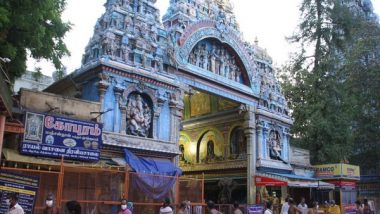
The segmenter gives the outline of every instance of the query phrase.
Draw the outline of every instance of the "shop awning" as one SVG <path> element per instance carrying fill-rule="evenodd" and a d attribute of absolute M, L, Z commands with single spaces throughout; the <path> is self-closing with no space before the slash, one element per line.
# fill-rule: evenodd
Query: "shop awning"
<path fill-rule="evenodd" d="M 280 180 L 278 180 L 273 178 L 262 176 L 255 176 L 255 184 L 258 186 L 286 186 L 288 185 L 286 181 Z"/>
<path fill-rule="evenodd" d="M 292 174 L 276 173 L 267 173 L 270 174 L 283 177 L 291 179 L 296 179 L 294 180 L 300 179 L 298 180 L 312 181 L 316 181 L 319 179 L 304 176 Z"/>
<path fill-rule="evenodd" d="M 289 187 L 293 187 L 308 188 L 328 189 L 333 189 L 336 187 L 332 184 L 321 181 L 289 181 L 288 184 Z"/>

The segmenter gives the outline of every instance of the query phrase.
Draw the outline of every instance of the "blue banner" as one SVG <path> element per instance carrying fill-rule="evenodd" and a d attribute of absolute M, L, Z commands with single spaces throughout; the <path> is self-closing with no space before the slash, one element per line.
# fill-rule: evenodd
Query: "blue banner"
<path fill-rule="evenodd" d="M 10 206 L 6 204 L 6 199 L 12 194 L 16 194 L 18 197 L 18 203 L 23 209 L 25 214 L 34 214 L 34 207 L 36 199 L 38 187 L 39 187 L 39 179 L 36 177 L 26 176 L 21 174 L 17 174 L 9 173 L 1 171 L 0 174 L 0 195 L 1 193 L 0 202 L 0 213 L 6 213 Z"/>
<path fill-rule="evenodd" d="M 102 142 L 102 125 L 97 123 L 96 123 L 49 115 L 27 112 L 25 120 L 25 128 L 24 139 L 21 145 L 20 152 L 26 154 L 38 156 L 56 157 L 59 158 L 63 156 L 67 159 L 89 161 L 99 161 L 100 149 Z"/>
<path fill-rule="evenodd" d="M 250 214 L 263 214 L 264 210 L 264 205 L 262 204 L 256 204 L 254 205 L 248 205 L 247 208 L 247 213 Z"/>

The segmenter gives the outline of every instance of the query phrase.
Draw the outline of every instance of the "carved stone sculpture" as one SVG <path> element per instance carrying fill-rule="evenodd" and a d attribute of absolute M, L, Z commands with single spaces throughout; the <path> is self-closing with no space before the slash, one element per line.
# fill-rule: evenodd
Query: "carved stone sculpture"
<path fill-rule="evenodd" d="M 151 124 L 152 111 L 148 104 L 144 101 L 140 94 L 135 94 L 130 96 L 127 106 L 126 113 L 127 124 L 126 125 L 126 133 L 132 135 L 144 137 L 148 137 Z"/>
<path fill-rule="evenodd" d="M 282 159 L 281 154 L 282 156 L 282 151 L 280 139 L 278 132 L 274 131 L 271 131 L 270 134 L 268 142 L 269 146 L 269 150 L 270 157 L 271 159 L 280 160 L 284 162 L 284 163 L 288 163 Z"/>

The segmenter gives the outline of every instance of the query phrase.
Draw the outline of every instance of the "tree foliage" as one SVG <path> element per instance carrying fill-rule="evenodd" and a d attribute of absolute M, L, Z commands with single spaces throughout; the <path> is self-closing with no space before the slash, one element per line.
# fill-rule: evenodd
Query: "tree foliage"
<path fill-rule="evenodd" d="M 70 23 L 66 23 L 61 20 L 61 15 L 65 7 L 66 0 L 41 0 L 37 1 L 29 0 L 0 0 L 0 56 L 9 58 L 11 59 L 8 68 L 12 80 L 22 75 L 26 69 L 26 61 L 29 53 L 34 59 L 39 59 L 43 58 L 52 61 L 56 68 L 61 68 L 61 58 L 70 53 L 63 41 L 64 35 L 70 28 Z"/>
<path fill-rule="evenodd" d="M 292 131 L 297 145 L 310 149 L 312 154 L 312 163 L 319 163 L 338 162 L 348 160 L 358 161 L 357 157 L 365 155 L 364 144 L 370 146 L 372 153 L 376 153 L 372 149 L 380 143 L 379 120 L 379 96 L 380 79 L 379 60 L 376 56 L 380 48 L 379 29 L 379 24 L 366 18 L 365 14 L 353 9 L 350 5 L 337 0 L 304 0 L 300 8 L 301 12 L 301 21 L 297 32 L 289 40 L 300 45 L 300 50 L 293 57 L 290 63 L 283 70 L 282 77 L 285 94 L 293 111 L 295 122 Z M 380 155 L 373 154 L 371 159 L 379 161 Z"/>

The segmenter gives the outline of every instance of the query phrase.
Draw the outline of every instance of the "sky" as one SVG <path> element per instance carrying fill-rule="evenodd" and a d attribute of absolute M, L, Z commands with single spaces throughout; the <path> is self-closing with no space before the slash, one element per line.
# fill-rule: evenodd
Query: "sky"
<path fill-rule="evenodd" d="M 256 37 L 259 42 L 259 46 L 266 49 L 274 61 L 274 66 L 280 66 L 284 64 L 288 58 L 289 54 L 296 49 L 286 41 L 286 37 L 290 36 L 296 29 L 299 16 L 299 12 L 298 8 L 301 0 L 230 0 L 234 7 L 234 12 L 240 26 L 240 30 L 243 34 L 244 39 L 253 43 Z M 81 61 L 84 50 L 90 38 L 93 34 L 93 28 L 97 20 L 105 12 L 104 4 L 107 0 L 67 0 L 67 6 L 62 16 L 64 21 L 68 21 L 73 24 L 71 31 L 68 32 L 64 40 L 71 54 L 69 57 L 65 57 L 62 61 L 67 68 L 67 72 L 70 73 L 81 67 Z M 50 76 L 55 69 L 52 64 L 44 60 L 37 62 L 35 60 L 29 59 L 27 63 L 28 70 L 34 71 L 38 67 L 42 68 L 42 73 Z M 170 0 L 157 0 L 156 4 L 160 11 L 161 15 L 165 14 Z M 380 15 L 380 0 L 372 0 L 376 13 Z"/>

